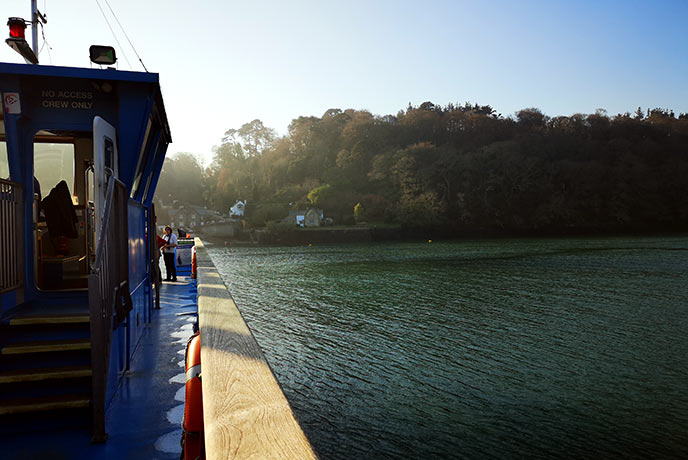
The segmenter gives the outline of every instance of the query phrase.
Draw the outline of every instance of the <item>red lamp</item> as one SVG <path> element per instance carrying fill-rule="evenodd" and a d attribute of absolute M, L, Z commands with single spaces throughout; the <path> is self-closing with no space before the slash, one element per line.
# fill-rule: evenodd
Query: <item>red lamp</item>
<path fill-rule="evenodd" d="M 23 18 L 13 17 L 8 18 L 8 23 L 10 30 L 10 36 L 4 41 L 22 56 L 29 63 L 38 64 L 38 58 L 26 41 L 25 36 L 26 23 Z"/>
<path fill-rule="evenodd" d="M 7 24 L 9 25 L 10 31 L 10 38 L 14 38 L 25 39 L 25 34 L 26 24 L 24 19 L 16 17 L 10 17 Z"/>

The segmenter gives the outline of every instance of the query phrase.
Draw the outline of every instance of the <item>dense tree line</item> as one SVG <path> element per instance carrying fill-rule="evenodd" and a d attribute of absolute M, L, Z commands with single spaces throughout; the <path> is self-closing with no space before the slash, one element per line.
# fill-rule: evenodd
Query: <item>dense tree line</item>
<path fill-rule="evenodd" d="M 427 101 L 419 106 L 409 106 L 395 115 L 376 116 L 367 111 L 330 109 L 320 117 L 299 117 L 291 122 L 287 136 L 279 137 L 257 119 L 227 133 L 215 150 L 213 163 L 203 172 L 191 155 L 182 155 L 166 162 L 157 197 L 174 197 L 175 189 L 224 213 L 238 199 L 247 199 L 250 221 L 257 226 L 286 215 L 290 206 L 315 205 L 341 225 L 357 221 L 394 223 L 410 227 L 431 227 L 460 232 L 487 229 L 501 231 L 680 230 L 688 228 L 688 114 L 675 115 L 672 110 L 658 109 L 609 116 L 603 109 L 594 114 L 551 117 L 534 108 L 522 109 L 513 117 L 504 117 L 488 106 L 473 104 L 439 106 Z M 195 184 L 182 180 L 179 175 L 192 173 Z"/>

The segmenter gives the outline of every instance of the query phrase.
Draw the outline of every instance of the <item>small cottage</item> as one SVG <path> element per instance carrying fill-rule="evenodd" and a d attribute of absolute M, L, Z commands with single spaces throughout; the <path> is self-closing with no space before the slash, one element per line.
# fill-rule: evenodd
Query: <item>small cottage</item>
<path fill-rule="evenodd" d="M 315 208 L 311 208 L 307 210 L 304 216 L 304 227 L 319 227 L 323 219 L 323 211 Z"/>
<path fill-rule="evenodd" d="M 282 220 L 282 222 L 295 224 L 301 227 L 319 227 L 324 219 L 323 211 L 320 209 L 314 208 L 310 208 L 306 210 L 290 210 L 288 216 Z"/>
<path fill-rule="evenodd" d="M 185 205 L 175 209 L 168 210 L 168 214 L 170 219 L 170 225 L 174 228 L 182 228 L 187 230 L 198 231 L 202 226 L 211 224 L 224 223 L 225 219 L 216 211 L 209 210 L 203 207 L 191 205 Z"/>

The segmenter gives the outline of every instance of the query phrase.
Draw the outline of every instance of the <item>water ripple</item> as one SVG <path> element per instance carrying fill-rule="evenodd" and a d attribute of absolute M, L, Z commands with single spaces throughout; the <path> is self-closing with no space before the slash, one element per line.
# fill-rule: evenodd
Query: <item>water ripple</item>
<path fill-rule="evenodd" d="M 496 240 L 422 244 L 337 245 L 307 248 L 243 248 L 209 247 L 210 254 L 269 360 L 310 440 L 323 459 L 376 458 L 688 458 L 688 341 L 684 338 L 688 325 L 688 237 L 631 238 Z"/>

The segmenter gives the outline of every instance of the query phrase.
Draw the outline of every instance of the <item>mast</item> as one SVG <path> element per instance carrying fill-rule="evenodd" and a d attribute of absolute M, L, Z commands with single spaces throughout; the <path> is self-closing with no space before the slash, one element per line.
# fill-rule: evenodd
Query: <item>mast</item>
<path fill-rule="evenodd" d="M 38 56 L 38 23 L 40 14 L 37 7 L 37 0 L 31 0 L 31 9 L 32 41 L 32 49 L 35 55 Z"/>

